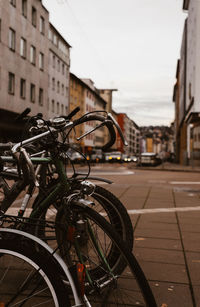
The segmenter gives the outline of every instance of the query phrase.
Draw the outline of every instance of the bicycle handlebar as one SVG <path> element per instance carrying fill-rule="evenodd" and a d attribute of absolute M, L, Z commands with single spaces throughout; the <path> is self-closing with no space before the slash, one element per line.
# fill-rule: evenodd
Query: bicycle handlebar
<path fill-rule="evenodd" d="M 110 138 L 110 140 L 102 147 L 102 151 L 106 151 L 108 149 L 115 143 L 116 139 L 116 134 L 113 126 L 113 122 L 110 120 L 106 120 L 105 116 L 94 114 L 90 113 L 92 114 L 87 114 L 78 119 L 73 122 L 73 125 L 74 127 L 78 125 L 89 121 L 93 121 L 93 120 L 102 122 L 107 128 L 109 132 Z"/>
<path fill-rule="evenodd" d="M 125 138 L 119 125 L 115 119 L 110 112 L 109 114 L 108 112 L 108 118 L 110 118 L 114 124 L 121 138 L 124 145 L 127 146 L 128 146 L 128 144 Z"/>

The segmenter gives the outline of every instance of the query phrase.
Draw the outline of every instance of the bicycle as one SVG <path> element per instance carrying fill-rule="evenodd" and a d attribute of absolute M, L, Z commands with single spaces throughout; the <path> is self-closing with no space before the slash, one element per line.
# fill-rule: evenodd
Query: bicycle
<path fill-rule="evenodd" d="M 73 277 L 63 260 L 45 243 L 31 234 L 14 229 L 0 228 L 0 270 L 1 274 L 0 283 L 0 305 L 3 306 L 50 306 L 82 306 L 82 301 L 79 296 Z M 65 283 L 61 276 L 61 275 L 65 276 Z M 55 272 L 60 272 L 60 274 L 55 274 Z M 5 223 L 6 217 L 3 218 Z M 9 219 L 14 220 L 10 216 Z"/>
<path fill-rule="evenodd" d="M 156 304 L 149 286 L 136 260 L 124 246 L 120 239 L 104 218 L 88 206 L 88 202 L 80 197 L 77 193 L 68 195 L 66 193 L 69 187 L 65 171 L 62 166 L 62 162 L 57 155 L 57 149 L 53 148 L 49 148 L 52 160 L 56 168 L 59 179 L 50 194 L 31 213 L 30 218 L 37 218 L 37 225 L 26 229 L 34 233 L 45 235 L 45 239 L 48 243 L 50 238 L 46 235 L 43 217 L 44 210 L 48 208 L 53 202 L 62 199 L 62 201 L 58 208 L 58 212 L 56 216 L 55 233 L 53 236 L 54 243 L 58 244 L 58 249 L 68 265 L 73 266 L 78 260 L 84 265 L 86 273 L 86 279 L 83 285 L 85 289 L 81 289 L 82 297 L 85 292 L 89 297 L 96 297 L 99 292 L 102 304 L 107 304 L 109 298 L 113 299 L 113 291 L 117 289 L 116 294 L 120 294 L 120 300 L 123 299 L 118 287 L 122 278 L 123 284 L 125 277 L 123 272 L 128 273 L 129 279 L 132 273 L 136 276 L 135 282 L 139 283 L 146 306 L 156 306 Z M 34 137 L 14 146 L 13 153 L 15 154 L 21 146 L 38 140 L 51 133 L 49 131 L 40 134 Z M 28 165 L 33 178 L 35 173 L 29 158 L 23 149 L 22 156 Z M 131 303 L 134 304 L 141 300 L 137 296 L 136 301 L 132 296 Z M 73 123 L 66 123 L 63 128 L 73 127 Z M 127 264 L 131 267 L 126 271 Z"/>
<path fill-rule="evenodd" d="M 74 172 L 74 175 L 69 179 L 70 187 L 69 193 L 73 194 L 78 190 L 82 190 L 82 197 L 89 199 L 95 204 L 95 209 L 104 214 L 122 236 L 122 237 L 131 251 L 132 250 L 133 244 L 133 227 L 129 216 L 125 208 L 118 198 L 116 198 L 113 194 L 102 187 L 95 185 L 88 181 L 88 179 L 92 179 L 112 183 L 109 181 L 101 178 L 88 176 L 84 177 Z M 9 208 L 22 190 L 26 187 L 29 180 L 25 174 L 20 180 L 18 175 L 8 172 L 1 172 L 0 183 L 5 196 L 3 200 L 1 200 L 1 209 L 4 213 Z M 37 207 L 37 203 L 49 193 L 55 184 L 55 180 L 52 180 L 52 177 L 47 181 L 51 183 L 46 185 L 46 177 L 47 177 L 46 170 L 49 164 L 46 162 L 50 162 L 47 157 L 39 158 L 34 154 L 31 160 L 35 163 L 47 163 L 40 168 L 41 176 L 45 180 L 40 180 L 40 188 L 39 193 L 33 204 L 33 209 Z M 35 184 L 33 183 L 27 191 L 18 214 L 19 216 L 23 216 L 23 214 L 33 193 Z M 14 183 L 10 189 L 5 181 L 5 178 L 17 180 L 15 184 Z M 98 119 L 102 120 L 102 116 L 98 117 L 93 114 L 88 114 L 89 119 L 87 120 Z M 10 149 L 11 144 L 0 144 L 0 149 Z M 2 161 L 14 162 L 12 157 L 2 157 Z M 114 143 L 116 138 L 114 130 L 112 129 L 111 144 Z M 51 211 L 55 213 L 58 209 L 51 206 Z M 77 110 L 75 110 L 66 118 L 71 118 Z M 41 128 L 41 119 L 39 116 L 39 124 Z M 37 124 L 38 119 L 34 118 L 34 122 Z M 41 130 L 37 128 L 37 133 Z M 26 169 L 23 173 L 27 173 Z M 48 192 L 43 193 L 44 190 Z M 120 130 L 119 126 L 117 130 Z M 87 179 L 87 181 L 82 179 Z M 33 179 L 34 175 L 32 175 Z"/>

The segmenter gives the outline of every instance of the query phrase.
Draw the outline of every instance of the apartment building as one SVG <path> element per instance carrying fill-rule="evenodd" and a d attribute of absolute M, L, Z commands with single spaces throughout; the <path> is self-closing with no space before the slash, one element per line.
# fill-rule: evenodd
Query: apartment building
<path fill-rule="evenodd" d="M 70 46 L 63 38 L 53 25 L 50 22 L 49 27 L 49 57 L 48 78 L 49 82 L 48 83 L 48 116 L 51 117 L 68 114 L 69 110 L 69 85 L 70 63 Z"/>
<path fill-rule="evenodd" d="M 89 79 L 81 79 L 72 73 L 70 73 L 70 112 L 76 107 L 80 107 L 80 111 L 74 118 L 79 117 L 89 112 L 92 112 L 98 110 L 105 110 L 106 106 L 106 103 L 100 95 L 99 95 L 98 91 L 95 87 L 93 81 Z M 100 128 L 93 133 L 89 134 L 82 139 L 78 142 L 85 153 L 91 154 L 94 149 L 100 148 L 104 145 L 105 141 L 105 128 Z M 82 125 L 77 126 L 76 133 L 72 135 L 71 140 L 73 143 L 77 143 L 76 138 L 81 135 L 88 132 L 96 126 L 96 123 L 92 122 L 89 122 Z"/>
<path fill-rule="evenodd" d="M 118 150 L 130 156 L 133 155 L 137 154 L 137 156 L 140 152 L 140 132 L 139 128 L 134 121 L 129 118 L 126 113 L 119 113 L 118 116 L 118 122 L 126 140 L 128 144 L 128 146 L 124 146 L 124 145 L 118 135 Z"/>
<path fill-rule="evenodd" d="M 43 5 L 41 0 L 2 0 L 0 3 L 0 95 L 0 114 L 1 118 L 0 125 L 0 140 L 12 139 L 16 140 L 19 138 L 21 127 L 14 122 L 15 117 L 27 107 L 31 109 L 31 116 L 41 112 L 45 118 L 53 117 L 62 114 L 67 114 L 69 106 L 69 78 L 70 56 L 70 46 L 55 28 L 49 21 L 49 13 Z"/>
<path fill-rule="evenodd" d="M 199 63 L 200 49 L 200 2 L 195 0 L 183 0 L 183 9 L 187 14 L 183 31 L 182 41 L 180 53 L 180 58 L 178 75 L 176 84 L 176 88 L 174 88 L 174 95 L 173 95 L 176 105 L 175 111 L 176 123 L 175 127 L 176 131 L 176 145 L 177 149 L 176 151 L 178 155 L 177 160 L 182 164 L 191 164 L 200 165 L 200 121 L 200 90 L 199 86 L 200 78 L 200 61 Z"/>
<path fill-rule="evenodd" d="M 46 90 L 48 87 L 48 33 L 49 13 L 43 6 L 41 1 L 35 0 L 24 0 L 20 1 L 14 0 L 2 0 L 0 3 L 0 88 L 0 95 L 1 99 L 0 104 L 1 121 L 0 125 L 1 131 L 1 138 L 14 132 L 18 133 L 15 126 L 13 126 L 13 118 L 15 118 L 16 114 L 22 112 L 25 108 L 30 107 L 33 115 L 39 112 L 44 113 L 47 107 L 47 99 L 48 94 Z"/>

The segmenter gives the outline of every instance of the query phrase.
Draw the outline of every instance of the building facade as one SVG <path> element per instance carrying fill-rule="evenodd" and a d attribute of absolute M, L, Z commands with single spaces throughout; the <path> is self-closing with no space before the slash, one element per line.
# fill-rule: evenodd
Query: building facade
<path fill-rule="evenodd" d="M 49 22 L 49 13 L 40 0 L 2 0 L 0 3 L 0 60 L 0 113 L 1 117 L 0 128 L 0 139 L 6 141 L 5 135 L 9 139 L 18 139 L 22 127 L 18 126 L 14 121 L 17 115 L 27 108 L 31 109 L 30 115 L 34 115 L 41 112 L 45 118 L 47 118 L 62 114 L 67 114 L 69 103 L 69 84 L 70 46 Z"/>
<path fill-rule="evenodd" d="M 187 16 L 184 27 L 183 32 L 180 54 L 178 82 L 176 82 L 176 88 L 174 88 L 174 95 L 173 95 L 176 105 L 175 110 L 176 126 L 175 124 L 176 138 L 176 146 L 177 160 L 182 164 L 189 164 L 200 165 L 200 136 L 199 132 L 200 122 L 200 87 L 199 89 L 200 75 L 199 49 L 200 47 L 200 2 L 193 0 L 183 0 L 183 10 L 187 11 Z"/>
<path fill-rule="evenodd" d="M 128 146 L 124 146 L 124 145 L 121 139 L 118 134 L 118 150 L 125 154 L 126 154 L 129 156 L 135 155 L 139 155 L 140 151 L 140 132 L 139 128 L 134 121 L 129 118 L 126 113 L 119 113 L 118 116 L 118 122 L 124 136 L 128 144 Z"/>
<path fill-rule="evenodd" d="M 45 113 L 47 108 L 48 94 L 47 90 L 48 86 L 48 52 L 49 48 L 48 41 L 49 15 L 48 11 L 44 8 L 41 1 L 35 0 L 25 0 L 19 1 L 9 0 L 2 0 L 0 3 L 0 54 L 0 89 L 1 135 L 10 135 L 11 131 L 18 133 L 16 127 L 13 126 L 13 119 L 17 113 L 21 113 L 25 108 L 30 107 L 33 115 L 39 112 Z"/>
<path fill-rule="evenodd" d="M 52 24 L 49 24 L 49 56 L 48 79 L 48 115 L 50 118 L 55 116 L 68 114 L 69 110 L 69 85 L 70 63 L 70 46 L 63 38 L 60 34 L 55 28 Z"/>
<path fill-rule="evenodd" d="M 106 101 L 100 96 L 98 91 L 94 85 L 93 81 L 89 79 L 79 79 L 75 74 L 70 73 L 70 112 L 77 107 L 80 107 L 80 111 L 78 113 L 74 118 L 80 117 L 89 112 L 100 111 L 105 111 L 106 107 Z M 72 143 L 80 144 L 81 148 L 84 153 L 91 155 L 95 149 L 99 149 L 106 143 L 105 132 L 106 128 L 104 127 L 98 129 L 94 132 L 87 135 L 79 141 L 76 140 L 78 137 L 94 129 L 97 123 L 90 121 L 76 127 L 76 133 L 72 134 L 71 139 Z"/>

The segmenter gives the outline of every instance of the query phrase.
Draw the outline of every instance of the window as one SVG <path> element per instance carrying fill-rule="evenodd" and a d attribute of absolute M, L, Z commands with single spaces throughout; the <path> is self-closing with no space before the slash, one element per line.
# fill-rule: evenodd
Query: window
<path fill-rule="evenodd" d="M 58 58 L 57 63 L 57 69 L 59 73 L 60 71 L 60 60 Z"/>
<path fill-rule="evenodd" d="M 26 95 L 26 80 L 22 79 L 20 81 L 20 97 L 23 99 L 25 99 Z"/>
<path fill-rule="evenodd" d="M 13 51 L 15 51 L 15 31 L 14 30 L 10 28 L 9 31 L 9 48 Z"/>
<path fill-rule="evenodd" d="M 54 92 L 55 88 L 55 78 L 52 78 L 52 89 Z"/>
<path fill-rule="evenodd" d="M 64 76 L 64 70 L 65 66 L 66 65 L 62 64 L 62 73 Z"/>
<path fill-rule="evenodd" d="M 57 81 L 57 93 L 61 92 L 60 91 L 60 83 L 61 82 Z"/>
<path fill-rule="evenodd" d="M 64 84 L 62 84 L 62 95 L 64 95 Z"/>
<path fill-rule="evenodd" d="M 13 73 L 9 72 L 8 79 L 8 93 L 14 95 L 15 89 L 15 75 Z"/>
<path fill-rule="evenodd" d="M 58 38 L 54 33 L 53 35 L 53 42 L 57 47 L 58 42 Z"/>
<path fill-rule="evenodd" d="M 10 4 L 12 4 L 15 8 L 16 6 L 16 0 L 10 0 Z"/>
<path fill-rule="evenodd" d="M 20 43 L 20 53 L 21 57 L 26 58 L 26 40 L 23 38 L 21 38 Z"/>
<path fill-rule="evenodd" d="M 40 52 L 39 55 L 39 68 L 42 70 L 44 70 L 44 54 Z"/>
<path fill-rule="evenodd" d="M 22 15 L 25 17 L 27 17 L 27 0 L 22 0 Z"/>
<path fill-rule="evenodd" d="M 37 24 L 37 12 L 35 8 L 36 7 L 32 7 L 32 24 L 35 28 Z"/>
<path fill-rule="evenodd" d="M 43 90 L 41 87 L 39 90 L 39 105 L 42 106 L 43 104 Z"/>
<path fill-rule="evenodd" d="M 30 61 L 34 66 L 36 63 L 36 48 L 33 46 L 31 46 L 30 49 Z"/>
<path fill-rule="evenodd" d="M 57 102 L 57 114 L 61 113 L 60 112 L 60 109 L 59 102 Z"/>
<path fill-rule="evenodd" d="M 54 54 L 52 58 L 53 68 L 55 68 L 55 56 Z"/>
<path fill-rule="evenodd" d="M 34 103 L 35 101 L 35 86 L 36 85 L 32 84 L 30 86 L 30 101 Z"/>
<path fill-rule="evenodd" d="M 53 99 L 52 101 L 52 112 L 56 111 L 55 110 L 55 103 Z"/>
<path fill-rule="evenodd" d="M 49 28 L 49 31 L 48 36 L 50 41 L 54 40 L 53 39 L 53 34 L 51 30 Z"/>
<path fill-rule="evenodd" d="M 61 108 L 61 115 L 64 115 L 64 105 L 62 103 Z"/>
<path fill-rule="evenodd" d="M 45 21 L 43 17 L 41 15 L 40 18 L 40 32 L 43 34 L 45 34 Z"/>

